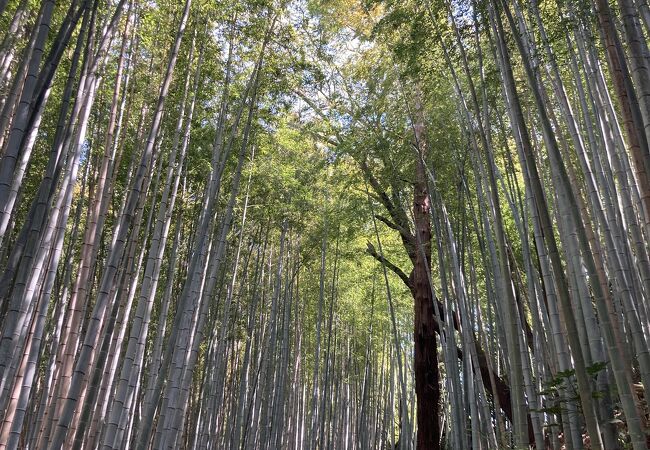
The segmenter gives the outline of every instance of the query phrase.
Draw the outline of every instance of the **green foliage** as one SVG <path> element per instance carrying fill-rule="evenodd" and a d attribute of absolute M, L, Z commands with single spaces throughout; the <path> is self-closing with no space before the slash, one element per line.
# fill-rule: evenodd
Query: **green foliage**
<path fill-rule="evenodd" d="M 567 410 L 565 405 L 569 403 L 579 408 L 581 407 L 580 398 L 577 392 L 577 386 L 575 380 L 575 369 L 568 369 L 556 373 L 555 377 L 543 383 L 544 389 L 538 392 L 539 395 L 548 397 L 548 402 L 551 406 L 532 410 L 550 414 L 559 414 Z M 587 373 L 595 380 L 603 370 L 606 370 L 609 362 L 601 361 L 586 367 Z M 597 399 L 603 397 L 605 393 L 600 391 L 593 391 L 592 396 Z"/>

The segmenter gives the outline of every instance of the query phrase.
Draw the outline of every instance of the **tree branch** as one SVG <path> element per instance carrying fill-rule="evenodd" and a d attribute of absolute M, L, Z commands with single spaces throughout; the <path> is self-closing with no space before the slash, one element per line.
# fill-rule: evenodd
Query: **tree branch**
<path fill-rule="evenodd" d="M 399 232 L 403 237 L 411 241 L 414 240 L 414 236 L 410 232 L 410 230 L 405 229 L 401 226 L 395 223 L 389 219 L 381 215 L 377 214 L 375 216 L 378 220 L 382 222 L 390 228 L 395 230 Z"/>
<path fill-rule="evenodd" d="M 405 284 L 411 291 L 412 285 L 410 279 L 401 269 L 381 255 L 379 255 L 373 245 L 369 242 L 367 242 L 367 253 L 377 260 L 379 262 L 398 276 Z"/>
<path fill-rule="evenodd" d="M 372 173 L 365 159 L 358 162 L 365 177 L 375 192 L 380 203 L 385 207 L 391 218 L 393 223 L 400 227 L 404 232 L 400 231 L 403 244 L 411 260 L 415 262 L 416 254 L 413 235 L 411 233 L 407 216 L 403 208 L 396 206 L 382 187 L 379 182 Z"/>

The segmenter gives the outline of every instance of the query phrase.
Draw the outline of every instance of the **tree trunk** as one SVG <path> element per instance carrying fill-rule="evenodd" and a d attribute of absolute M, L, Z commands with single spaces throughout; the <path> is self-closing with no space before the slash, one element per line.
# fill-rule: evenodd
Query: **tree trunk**
<path fill-rule="evenodd" d="M 433 307 L 434 301 L 429 284 L 429 279 L 431 268 L 431 225 L 429 216 L 431 205 L 426 180 L 425 162 L 427 157 L 427 141 L 421 95 L 418 88 L 415 97 L 415 115 L 414 122 L 415 140 L 418 153 L 416 164 L 413 204 L 413 212 L 417 245 L 422 247 L 423 252 L 418 251 L 410 277 L 413 286 L 414 308 L 414 367 L 417 402 L 417 450 L 433 450 L 440 449 L 440 440 L 441 436 L 439 410 L 440 412 L 440 393 L 436 330 Z"/>

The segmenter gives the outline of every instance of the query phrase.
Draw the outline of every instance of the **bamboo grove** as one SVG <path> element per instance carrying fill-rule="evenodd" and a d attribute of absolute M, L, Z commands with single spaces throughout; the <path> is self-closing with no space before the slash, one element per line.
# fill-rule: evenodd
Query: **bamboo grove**
<path fill-rule="evenodd" d="M 0 449 L 397 449 L 650 449 L 650 153 L 650 8 L 646 0 L 227 0 L 220 2 L 201 0 L 0 0 Z"/>

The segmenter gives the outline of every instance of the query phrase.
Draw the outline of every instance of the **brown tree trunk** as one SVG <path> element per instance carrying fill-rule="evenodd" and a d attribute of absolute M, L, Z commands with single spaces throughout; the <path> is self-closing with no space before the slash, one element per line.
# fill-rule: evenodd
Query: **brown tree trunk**
<path fill-rule="evenodd" d="M 426 175 L 424 164 L 427 152 L 424 121 L 421 103 L 421 93 L 417 90 L 415 102 L 415 121 L 414 126 L 416 145 L 419 155 L 416 159 L 413 211 L 417 248 L 413 270 L 410 276 L 414 301 L 414 366 L 417 402 L 417 450 L 432 450 L 440 448 L 440 425 L 438 416 L 440 398 L 439 373 L 437 355 L 437 345 L 432 293 L 429 283 L 429 275 L 431 268 L 431 245 L 430 198 L 427 190 Z"/>

